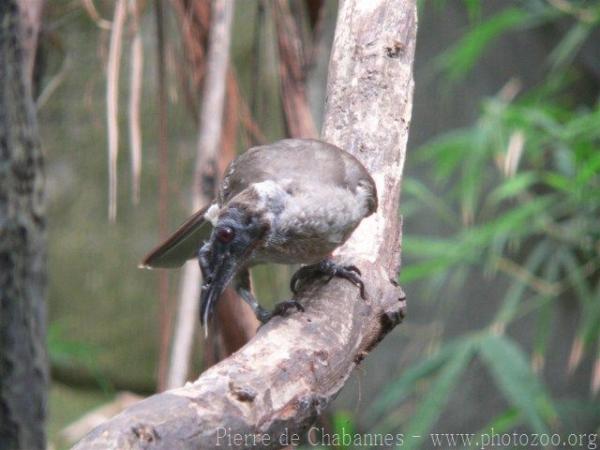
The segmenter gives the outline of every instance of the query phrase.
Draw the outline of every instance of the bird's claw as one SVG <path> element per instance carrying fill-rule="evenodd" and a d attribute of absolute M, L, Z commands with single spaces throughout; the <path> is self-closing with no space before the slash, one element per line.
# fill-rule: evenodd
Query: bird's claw
<path fill-rule="evenodd" d="M 364 283 L 361 278 L 361 272 L 357 268 L 353 266 L 344 267 L 336 273 L 336 276 L 346 279 L 350 281 L 358 287 L 359 287 L 361 297 L 364 301 L 366 298 L 366 296 Z"/>
<path fill-rule="evenodd" d="M 298 302 L 294 300 L 290 300 L 286 301 L 283 301 L 275 305 L 275 307 L 272 312 L 262 309 L 258 312 L 257 317 L 263 325 L 276 316 L 285 316 L 289 309 L 295 308 L 297 311 L 304 312 L 304 307 Z"/>
<path fill-rule="evenodd" d="M 261 322 L 261 326 L 267 323 L 273 316 L 273 314 L 269 311 L 261 307 L 259 307 L 259 308 L 256 312 L 256 316 L 259 321 Z"/>
<path fill-rule="evenodd" d="M 290 284 L 290 289 L 296 295 L 304 282 L 311 278 L 322 275 L 328 275 L 328 282 L 334 277 L 338 277 L 346 279 L 359 287 L 361 298 L 366 300 L 365 287 L 361 278 L 362 274 L 360 270 L 355 265 L 349 265 L 345 266 L 339 265 L 332 261 L 327 259 L 316 264 L 304 266 L 293 274 Z"/>
<path fill-rule="evenodd" d="M 319 275 L 320 273 L 317 267 L 318 263 L 317 264 L 304 266 L 297 270 L 293 275 L 290 281 L 290 289 L 294 295 L 298 293 L 304 281 L 311 278 Z"/>
<path fill-rule="evenodd" d="M 298 301 L 294 300 L 284 301 L 279 303 L 275 305 L 275 307 L 272 312 L 272 315 L 275 316 L 285 315 L 289 309 L 294 308 L 298 311 L 304 312 L 304 308 Z"/>

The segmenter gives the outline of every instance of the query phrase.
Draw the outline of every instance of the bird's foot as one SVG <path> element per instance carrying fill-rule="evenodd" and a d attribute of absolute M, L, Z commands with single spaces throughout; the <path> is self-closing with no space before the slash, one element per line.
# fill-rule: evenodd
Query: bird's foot
<path fill-rule="evenodd" d="M 304 266 L 293 274 L 290 284 L 290 288 L 295 295 L 298 292 L 303 284 L 307 281 L 316 277 L 326 275 L 329 281 L 334 277 L 338 277 L 343 278 L 351 282 L 360 288 L 360 294 L 362 299 L 366 299 L 364 283 L 361 278 L 361 272 L 355 265 L 340 265 L 329 259 L 326 259 L 316 264 Z"/>
<path fill-rule="evenodd" d="M 298 301 L 294 300 L 289 300 L 287 301 L 283 301 L 276 304 L 274 309 L 272 313 L 274 317 L 280 315 L 285 315 L 289 309 L 295 308 L 297 311 L 304 312 L 304 308 Z"/>
<path fill-rule="evenodd" d="M 304 312 L 304 307 L 298 302 L 294 300 L 290 300 L 288 301 L 283 301 L 275 305 L 275 307 L 272 312 L 270 312 L 262 308 L 257 312 L 257 318 L 263 325 L 276 316 L 285 316 L 290 309 L 295 308 L 297 311 Z"/>

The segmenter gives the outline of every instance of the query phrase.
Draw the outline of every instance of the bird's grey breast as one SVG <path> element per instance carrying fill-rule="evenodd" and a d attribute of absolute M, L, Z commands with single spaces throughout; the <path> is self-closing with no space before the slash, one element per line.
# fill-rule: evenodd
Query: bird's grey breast
<path fill-rule="evenodd" d="M 309 185 L 305 184 L 297 185 L 294 180 L 281 179 L 277 182 L 267 181 L 253 185 L 258 201 L 259 208 L 263 209 L 263 215 L 268 215 L 271 226 L 262 249 L 256 256 L 262 260 L 284 263 L 311 263 L 321 260 L 346 241 L 352 232 L 369 212 L 367 194 L 360 189 L 354 192 L 341 186 L 327 184 Z"/>

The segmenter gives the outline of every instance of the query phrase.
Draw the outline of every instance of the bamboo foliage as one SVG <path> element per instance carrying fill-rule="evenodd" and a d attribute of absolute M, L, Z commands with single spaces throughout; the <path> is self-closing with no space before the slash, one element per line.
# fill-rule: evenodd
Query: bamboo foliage
<path fill-rule="evenodd" d="M 592 29 L 600 27 L 600 6 L 597 2 L 581 7 L 566 2 L 552 1 L 529 8 L 535 2 L 525 2 L 525 7 L 507 7 L 483 20 L 475 20 L 469 31 L 436 60 L 438 70 L 450 86 L 463 80 L 496 38 L 525 28 L 550 27 L 570 16 L 577 19 L 570 28 L 556 27 L 557 45 L 547 58 L 550 70 L 537 87 L 525 90 L 516 78 L 509 80 L 497 94 L 482 101 L 480 117 L 471 125 L 435 137 L 415 151 L 414 162 L 429 176 L 429 183 L 411 176 L 404 181 L 404 213 L 409 221 L 424 207 L 451 231 L 442 236 L 411 233 L 404 239 L 404 253 L 411 262 L 403 270 L 399 281 L 406 284 L 427 280 L 422 295 L 436 299 L 440 293 L 450 306 L 453 298 L 464 299 L 459 290 L 474 273 L 505 281 L 508 286 L 499 299 L 494 317 L 481 329 L 469 330 L 453 341 L 434 341 L 438 348 L 427 357 L 418 359 L 395 381 L 384 387 L 371 408 L 372 425 L 424 434 L 431 428 L 475 358 L 487 368 L 497 389 L 511 406 L 488 422 L 481 432 L 515 429 L 523 425 L 539 433 L 558 429 L 568 421 L 570 413 L 543 383 L 547 358 L 557 356 L 556 338 L 564 339 L 565 330 L 556 325 L 567 309 L 580 317 L 571 339 L 569 355 L 561 359 L 566 377 L 573 377 L 577 371 L 589 370 L 590 397 L 576 404 L 593 403 L 600 390 L 600 236 L 596 219 L 600 211 L 600 158 L 598 154 L 600 103 L 576 96 L 580 80 L 572 76 L 574 60 L 593 39 Z M 512 326 L 523 319 L 534 329 L 529 343 L 511 338 Z M 395 413 L 405 407 L 411 413 L 400 420 Z M 478 16 L 476 1 L 471 3 L 473 16 Z M 585 68 L 587 59 L 582 55 L 579 63 Z M 431 391 L 440 395 L 434 401 Z M 585 368 L 584 360 L 593 362 Z"/>

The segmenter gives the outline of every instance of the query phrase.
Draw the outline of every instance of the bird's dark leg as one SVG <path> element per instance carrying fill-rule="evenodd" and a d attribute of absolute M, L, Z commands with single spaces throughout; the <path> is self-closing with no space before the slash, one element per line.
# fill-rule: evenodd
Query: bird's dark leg
<path fill-rule="evenodd" d="M 273 316 L 281 316 L 286 315 L 287 311 L 293 308 L 300 312 L 304 312 L 304 308 L 298 301 L 291 299 L 293 300 L 282 301 L 276 304 L 271 314 Z"/>
<path fill-rule="evenodd" d="M 258 303 L 251 291 L 249 271 L 246 269 L 239 272 L 236 277 L 235 288 L 237 292 L 242 298 L 253 310 L 258 320 L 262 323 L 266 323 L 272 316 L 272 314 L 261 306 Z"/>
<path fill-rule="evenodd" d="M 326 259 L 318 263 L 311 265 L 304 266 L 294 273 L 290 282 L 290 288 L 295 295 L 298 292 L 303 284 L 308 280 L 324 275 L 328 276 L 328 281 L 335 277 L 345 278 L 360 288 L 360 294 L 362 299 L 366 299 L 364 283 L 361 278 L 361 272 L 356 266 L 352 265 L 342 266 L 329 259 Z"/>
<path fill-rule="evenodd" d="M 300 311 L 304 311 L 304 308 L 297 302 L 293 300 L 281 302 L 277 304 L 272 312 L 270 312 L 259 305 L 256 299 L 251 292 L 250 285 L 250 279 L 248 269 L 239 272 L 236 278 L 235 289 L 245 302 L 251 307 L 259 321 L 263 324 L 267 323 L 273 316 L 283 315 L 291 308 L 295 308 Z"/>

